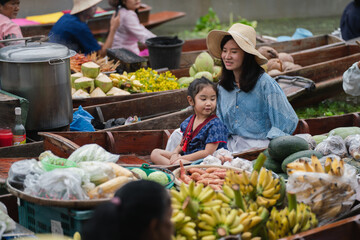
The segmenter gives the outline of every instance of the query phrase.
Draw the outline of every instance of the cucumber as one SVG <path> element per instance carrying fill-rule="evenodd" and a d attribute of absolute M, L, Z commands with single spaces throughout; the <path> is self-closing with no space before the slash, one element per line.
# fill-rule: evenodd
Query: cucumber
<path fill-rule="evenodd" d="M 315 140 L 316 144 L 318 144 L 327 138 L 327 136 L 325 135 L 314 135 L 313 138 Z"/>
<path fill-rule="evenodd" d="M 281 136 L 271 140 L 268 147 L 269 154 L 273 160 L 277 161 L 281 163 L 285 158 L 294 153 L 304 150 L 309 150 L 309 146 L 306 140 L 300 137 L 294 136 Z"/>
<path fill-rule="evenodd" d="M 266 161 L 265 161 L 263 166 L 267 169 L 268 169 L 276 173 L 280 173 L 284 172 L 282 170 L 281 163 L 280 163 L 276 161 L 271 158 L 268 152 L 268 149 L 267 149 L 263 152 L 266 157 L 267 157 Z"/>
<path fill-rule="evenodd" d="M 282 170 L 286 173 L 286 168 L 287 164 L 288 164 L 300 158 L 305 157 L 311 158 L 312 155 L 314 155 L 319 158 L 320 158 L 323 156 L 320 152 L 313 150 L 304 150 L 292 154 L 285 158 L 281 166 Z"/>

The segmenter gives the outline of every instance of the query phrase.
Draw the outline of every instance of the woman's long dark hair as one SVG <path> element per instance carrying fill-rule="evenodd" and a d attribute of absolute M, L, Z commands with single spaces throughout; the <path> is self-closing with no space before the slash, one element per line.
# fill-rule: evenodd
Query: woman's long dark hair
<path fill-rule="evenodd" d="M 118 190 L 115 195 L 118 202 L 108 202 L 101 205 L 96 208 L 91 219 L 83 225 L 81 236 L 83 240 L 97 240 L 102 239 L 111 240 L 128 239 L 135 240 L 146 239 L 146 232 L 152 219 L 157 219 L 161 222 L 164 218 L 166 212 L 171 206 L 171 201 L 168 193 L 164 187 L 156 182 L 145 180 L 140 180 L 128 183 Z"/>
<path fill-rule="evenodd" d="M 245 92 L 248 92 L 252 90 L 256 84 L 259 77 L 263 72 L 264 74 L 264 70 L 256 61 L 254 55 L 244 52 L 244 57 L 242 65 L 242 69 L 240 79 L 240 89 Z M 222 87 L 228 91 L 234 90 L 235 77 L 232 70 L 227 70 L 222 60 L 222 73 L 220 77 L 220 81 L 219 83 Z M 225 44 L 230 40 L 233 39 L 231 35 L 226 35 L 222 40 L 220 45 L 222 50 Z"/>
<path fill-rule="evenodd" d="M 109 5 L 110 5 L 115 8 L 117 8 L 121 7 L 127 9 L 126 4 L 122 1 L 124 0 L 109 0 Z M 138 9 L 136 9 L 135 12 L 138 13 Z"/>

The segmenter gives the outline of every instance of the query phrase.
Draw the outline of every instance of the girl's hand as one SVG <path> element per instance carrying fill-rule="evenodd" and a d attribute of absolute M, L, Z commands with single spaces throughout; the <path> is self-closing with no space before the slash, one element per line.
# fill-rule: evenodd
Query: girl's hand
<path fill-rule="evenodd" d="M 172 154 L 170 158 L 170 164 L 174 164 L 174 162 L 175 162 L 182 156 L 179 154 Z"/>

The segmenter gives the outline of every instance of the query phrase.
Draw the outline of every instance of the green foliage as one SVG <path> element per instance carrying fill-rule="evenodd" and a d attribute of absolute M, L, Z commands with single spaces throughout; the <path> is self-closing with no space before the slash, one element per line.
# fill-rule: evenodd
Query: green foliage
<path fill-rule="evenodd" d="M 307 118 L 324 117 L 329 116 L 340 115 L 353 112 L 359 112 L 360 110 L 360 106 L 355 105 L 345 101 L 337 101 L 325 100 L 318 105 L 313 107 L 301 108 L 297 110 L 296 111 L 297 114 L 299 118 L 303 119 Z"/>
<path fill-rule="evenodd" d="M 210 7 L 208 11 L 208 13 L 203 16 L 201 16 L 197 21 L 194 30 L 194 32 L 199 32 L 206 33 L 206 34 L 210 31 L 215 29 L 218 30 L 227 30 L 235 23 L 240 23 L 248 25 L 254 27 L 255 29 L 257 25 L 257 21 L 249 21 L 244 18 L 242 18 L 239 16 L 237 21 L 233 21 L 233 13 L 230 13 L 229 18 L 229 24 L 221 24 L 220 20 L 217 15 L 215 11 Z"/>

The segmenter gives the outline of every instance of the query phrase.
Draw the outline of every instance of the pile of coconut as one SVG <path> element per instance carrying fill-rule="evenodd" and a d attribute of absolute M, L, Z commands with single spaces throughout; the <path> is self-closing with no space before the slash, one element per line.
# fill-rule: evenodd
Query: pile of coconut
<path fill-rule="evenodd" d="M 99 97 L 120 95 L 126 95 L 131 93 L 114 86 L 112 81 L 106 74 L 100 73 L 100 66 L 93 62 L 86 62 L 81 65 L 81 72 L 75 73 L 71 75 L 72 98 L 78 98 Z"/>
<path fill-rule="evenodd" d="M 268 46 L 263 46 L 258 49 L 258 50 L 262 55 L 268 59 L 267 68 L 267 73 L 272 76 L 275 76 L 283 73 L 284 72 L 295 70 L 301 68 L 302 66 L 294 63 L 294 59 L 293 58 L 290 54 L 283 52 L 278 53 L 275 49 Z"/>

